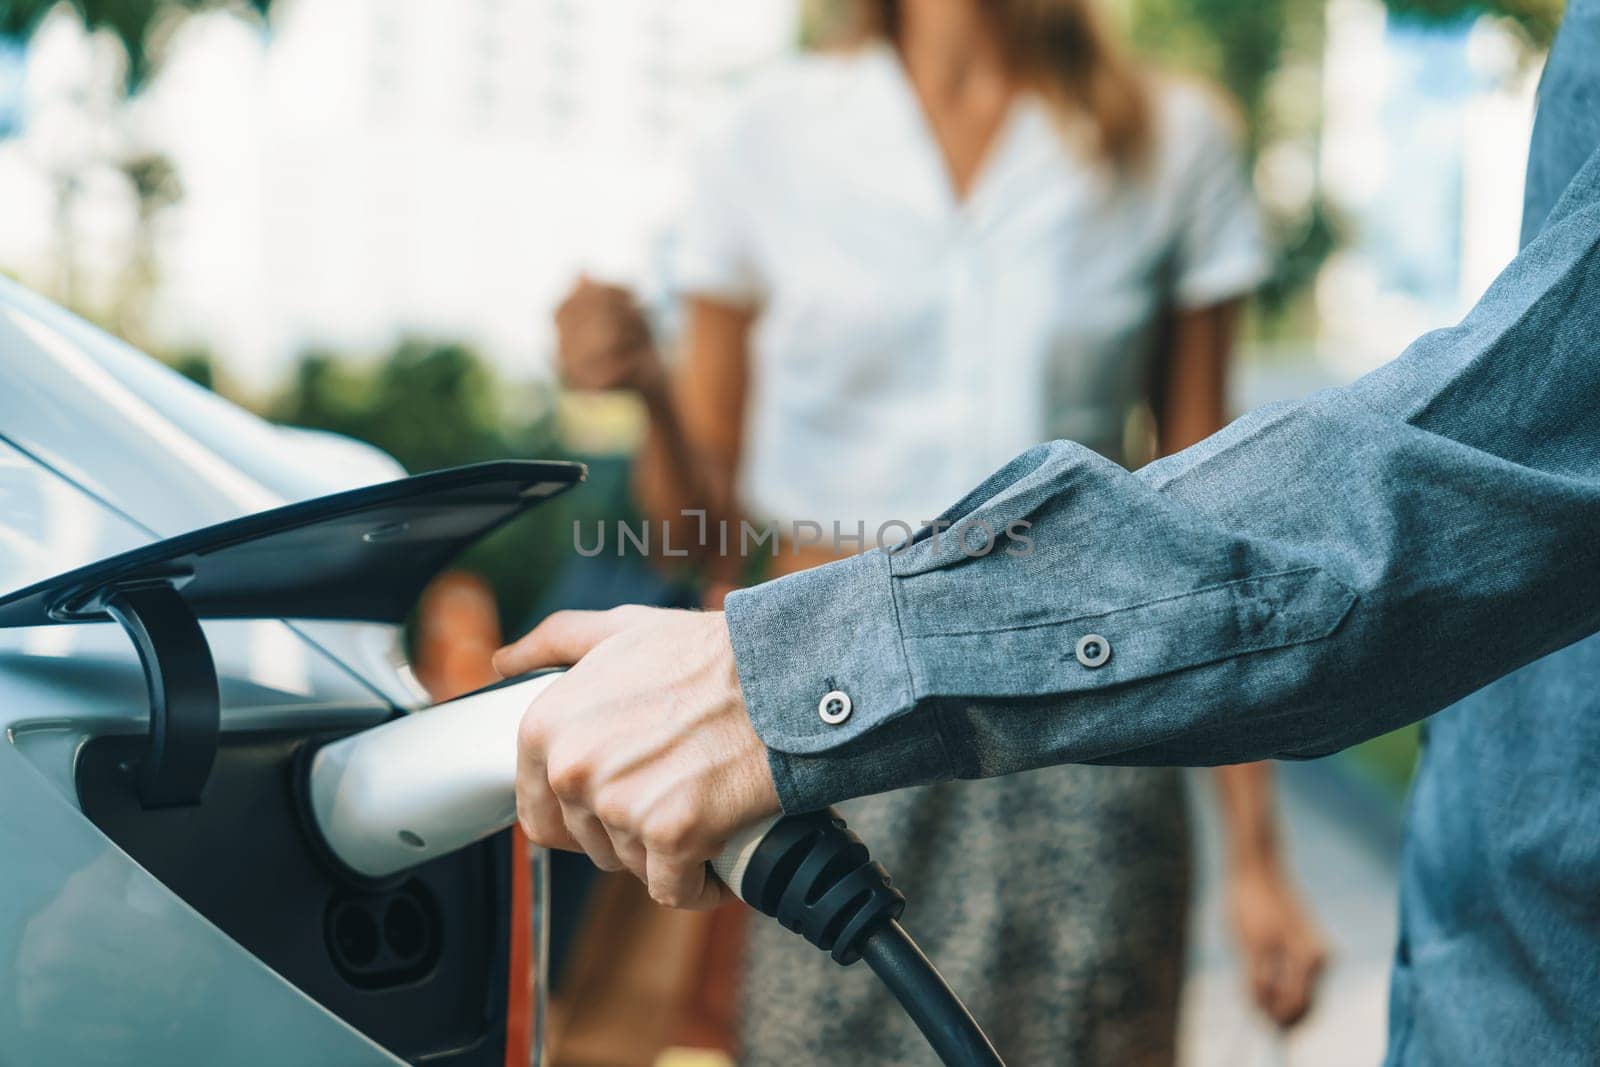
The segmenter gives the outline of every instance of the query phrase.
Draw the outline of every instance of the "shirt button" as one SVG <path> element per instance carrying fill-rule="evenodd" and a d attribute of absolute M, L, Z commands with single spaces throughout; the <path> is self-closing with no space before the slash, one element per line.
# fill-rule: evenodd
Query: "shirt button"
<path fill-rule="evenodd" d="M 822 722 L 829 725 L 837 725 L 846 721 L 851 715 L 853 708 L 851 699 L 844 691 L 832 690 L 822 697 L 818 705 L 818 713 Z"/>
<path fill-rule="evenodd" d="M 1087 668 L 1098 668 L 1109 660 L 1112 650 L 1109 640 L 1098 634 L 1091 633 L 1085 635 L 1077 642 L 1075 653 L 1078 663 Z"/>

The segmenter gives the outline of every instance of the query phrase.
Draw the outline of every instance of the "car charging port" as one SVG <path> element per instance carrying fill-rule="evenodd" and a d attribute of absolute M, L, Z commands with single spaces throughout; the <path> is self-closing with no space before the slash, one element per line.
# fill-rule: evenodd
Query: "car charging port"
<path fill-rule="evenodd" d="M 150 741 L 144 734 L 105 735 L 87 741 L 79 751 L 75 769 L 81 809 L 101 832 L 236 943 L 321 1005 L 405 1061 L 445 1067 L 497 1067 L 502 1061 L 507 1002 L 504 980 L 510 966 L 511 848 L 506 834 L 425 861 L 384 881 L 350 879 L 315 847 L 318 841 L 305 832 L 293 768 L 298 754 L 328 739 L 329 734 L 289 730 L 222 733 L 201 804 L 149 807 L 141 794 L 139 772 Z"/>
<path fill-rule="evenodd" d="M 340 893 L 330 900 L 323 923 L 328 951 L 337 970 L 351 985 L 364 989 L 380 989 L 414 981 L 429 974 L 437 962 L 443 938 L 440 910 L 422 883 L 412 879 L 395 890 L 370 893 Z"/>

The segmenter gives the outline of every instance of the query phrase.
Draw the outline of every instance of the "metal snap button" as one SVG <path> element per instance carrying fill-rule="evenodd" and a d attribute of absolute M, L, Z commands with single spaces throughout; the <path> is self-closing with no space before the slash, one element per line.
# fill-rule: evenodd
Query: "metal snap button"
<path fill-rule="evenodd" d="M 1112 651 L 1110 641 L 1098 634 L 1091 633 L 1085 635 L 1077 642 L 1075 653 L 1077 659 L 1081 665 L 1087 668 L 1097 668 L 1108 662 Z"/>
<path fill-rule="evenodd" d="M 844 691 L 832 690 L 822 697 L 818 705 L 818 713 L 821 721 L 829 725 L 837 725 L 846 721 L 851 715 L 853 708 L 851 699 Z"/>

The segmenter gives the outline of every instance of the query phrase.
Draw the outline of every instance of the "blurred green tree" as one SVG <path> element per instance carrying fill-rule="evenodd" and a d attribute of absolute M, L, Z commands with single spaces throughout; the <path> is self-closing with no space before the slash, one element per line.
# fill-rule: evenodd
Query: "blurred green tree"
<path fill-rule="evenodd" d="M 81 306 L 77 280 L 78 237 L 72 226 L 73 206 L 80 192 L 81 176 L 74 168 L 53 174 L 59 269 L 53 296 L 68 306 L 108 321 L 119 334 L 139 344 L 148 343 L 145 328 L 150 297 L 155 287 L 154 223 L 161 211 L 182 197 L 182 187 L 170 159 L 137 146 L 112 153 L 108 161 L 127 176 L 139 206 L 133 256 L 114 309 L 94 309 Z M 57 10 L 71 11 L 91 31 L 107 31 L 121 43 L 124 54 L 122 97 L 132 96 L 143 87 L 156 64 L 163 34 L 176 18 L 208 10 L 230 10 L 266 18 L 273 0 L 0 0 L 0 36 L 25 41 L 48 15 Z"/>
<path fill-rule="evenodd" d="M 559 440 L 546 385 L 512 390 L 466 345 L 408 337 L 375 363 L 360 363 L 327 350 L 314 350 L 300 357 L 288 388 L 261 407 L 261 413 L 272 421 L 342 434 L 371 444 L 390 454 L 412 473 L 504 458 L 569 459 Z M 571 522 L 580 509 L 594 519 L 580 491 L 558 499 L 483 541 L 463 558 L 460 565 L 483 576 L 496 593 L 504 629 L 509 633 L 520 629 L 560 568 L 571 558 Z"/>
<path fill-rule="evenodd" d="M 173 351 L 161 354 L 160 358 L 170 367 L 191 381 L 215 392 L 226 392 L 219 385 L 216 361 L 211 351 L 201 347 L 184 347 Z"/>
<path fill-rule="evenodd" d="M 1391 13 L 1442 22 L 1457 22 L 1481 15 L 1500 17 L 1517 26 L 1532 49 L 1541 51 L 1550 47 L 1562 17 L 1566 0 L 1385 0 L 1385 5 Z"/>
<path fill-rule="evenodd" d="M 1244 115 L 1247 140 L 1252 149 L 1260 142 L 1268 80 L 1281 65 L 1290 25 L 1291 7 L 1301 13 L 1314 5 L 1283 0 L 1135 0 L 1130 9 L 1130 31 L 1137 49 L 1166 66 L 1177 66 L 1209 76 L 1227 88 Z"/>
<path fill-rule="evenodd" d="M 127 53 L 126 88 L 130 95 L 141 88 L 153 67 L 151 30 L 169 15 L 216 9 L 250 10 L 265 18 L 273 0 L 0 0 L 0 34 L 24 38 L 30 35 L 44 17 L 58 7 L 64 6 L 75 12 L 91 30 L 106 29 L 117 37 Z"/>
<path fill-rule="evenodd" d="M 364 440 L 389 453 L 413 473 L 502 457 L 513 452 L 515 434 L 526 427 L 507 428 L 496 400 L 497 388 L 493 374 L 477 355 L 462 344 L 410 338 L 400 341 L 378 364 L 362 366 L 325 350 L 309 352 L 298 361 L 290 388 L 269 405 L 266 414 L 275 421 L 340 433 Z"/>
<path fill-rule="evenodd" d="M 148 324 L 150 305 L 158 284 L 156 245 L 156 223 L 163 211 L 182 200 L 183 188 L 172 160 L 163 153 L 155 151 L 137 151 L 120 160 L 119 167 L 135 193 L 136 222 L 132 252 L 121 282 L 121 290 L 112 313 L 112 325 L 117 335 L 141 347 L 150 347 Z"/>

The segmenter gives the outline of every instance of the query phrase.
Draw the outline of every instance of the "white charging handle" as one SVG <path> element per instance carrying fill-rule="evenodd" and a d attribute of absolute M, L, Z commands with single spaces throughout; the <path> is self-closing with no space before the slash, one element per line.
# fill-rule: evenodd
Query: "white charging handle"
<path fill-rule="evenodd" d="M 322 746 L 311 758 L 308 787 L 309 807 L 326 845 L 341 862 L 361 875 L 380 879 L 462 848 L 515 823 L 516 736 L 525 710 L 563 672 L 553 671 L 521 681 L 481 691 L 413 713 Z M 776 820 L 770 818 L 734 836 L 712 866 L 722 880 L 737 891 L 750 856 Z"/>
<path fill-rule="evenodd" d="M 518 726 L 529 705 L 561 672 L 551 672 L 509 685 L 484 690 L 416 712 L 324 745 L 312 756 L 308 788 L 310 809 L 328 848 L 356 873 L 379 879 L 456 850 L 514 824 Z"/>

